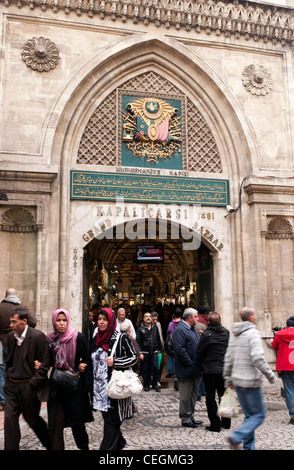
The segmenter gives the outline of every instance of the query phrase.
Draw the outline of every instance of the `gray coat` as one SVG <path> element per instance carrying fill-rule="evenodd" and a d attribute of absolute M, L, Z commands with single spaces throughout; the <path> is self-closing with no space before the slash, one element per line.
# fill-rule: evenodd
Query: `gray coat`
<path fill-rule="evenodd" d="M 274 374 L 265 360 L 263 348 L 260 335 L 255 324 L 249 321 L 242 321 L 234 324 L 232 334 L 230 338 L 229 345 L 225 356 L 224 363 L 223 376 L 225 380 L 225 387 L 232 385 L 247 388 L 259 388 L 262 384 L 263 375 L 267 378 L 270 383 L 274 383 L 276 379 Z"/>

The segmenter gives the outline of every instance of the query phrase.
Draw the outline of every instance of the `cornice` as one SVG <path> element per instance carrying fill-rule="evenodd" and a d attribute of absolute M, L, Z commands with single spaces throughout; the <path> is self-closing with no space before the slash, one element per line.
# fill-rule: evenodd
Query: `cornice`
<path fill-rule="evenodd" d="M 281 7 L 240 0 L 224 1 L 212 0 L 72 0 L 0 0 L 6 7 L 16 4 L 18 8 L 27 7 L 31 10 L 40 9 L 44 12 L 51 10 L 57 14 L 62 11 L 65 15 L 75 14 L 79 16 L 86 13 L 90 19 L 97 17 L 101 19 L 108 18 L 114 21 L 118 20 L 124 23 L 131 21 L 135 24 L 141 22 L 145 25 L 152 23 L 159 27 L 181 29 L 188 31 L 204 32 L 208 34 L 214 33 L 218 36 L 223 35 L 227 37 L 232 36 L 237 39 L 242 37 L 249 40 L 279 43 L 283 46 L 287 44 L 294 45 L 294 8 Z"/>

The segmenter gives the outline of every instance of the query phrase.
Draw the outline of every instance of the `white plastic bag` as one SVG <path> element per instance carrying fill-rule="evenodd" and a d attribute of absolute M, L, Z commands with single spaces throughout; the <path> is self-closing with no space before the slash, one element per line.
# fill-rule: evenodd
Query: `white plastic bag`
<path fill-rule="evenodd" d="M 222 418 L 232 418 L 238 416 L 240 413 L 240 406 L 237 397 L 236 391 L 229 387 L 225 390 L 223 397 L 222 395 L 218 409 L 218 416 Z"/>

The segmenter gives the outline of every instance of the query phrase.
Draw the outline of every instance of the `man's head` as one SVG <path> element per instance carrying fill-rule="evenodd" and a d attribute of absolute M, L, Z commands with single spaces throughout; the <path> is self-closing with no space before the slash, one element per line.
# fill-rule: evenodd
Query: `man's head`
<path fill-rule="evenodd" d="M 158 313 L 154 311 L 152 312 L 151 313 L 151 318 L 153 323 L 157 323 L 158 321 Z"/>
<path fill-rule="evenodd" d="M 175 319 L 176 317 L 177 321 L 178 319 L 182 318 L 182 310 L 180 308 L 176 308 L 173 315 Z"/>
<path fill-rule="evenodd" d="M 17 294 L 16 290 L 13 288 L 9 288 L 6 290 L 5 297 L 13 296 L 16 296 Z"/>
<path fill-rule="evenodd" d="M 126 322 L 122 322 L 120 326 L 120 331 L 123 333 L 128 333 L 126 334 L 131 335 L 131 328 L 129 323 L 125 321 Z"/>
<path fill-rule="evenodd" d="M 294 327 L 294 316 L 292 316 L 288 318 L 286 322 L 287 327 Z"/>
<path fill-rule="evenodd" d="M 125 309 L 121 307 L 121 308 L 118 309 L 117 314 L 117 318 L 119 321 L 123 322 L 126 316 L 126 314 Z"/>
<path fill-rule="evenodd" d="M 188 308 L 184 310 L 183 315 L 183 320 L 192 327 L 193 326 L 195 326 L 198 320 L 198 312 L 196 309 L 192 308 Z"/>
<path fill-rule="evenodd" d="M 210 325 L 214 325 L 219 324 L 221 323 L 221 319 L 220 315 L 216 312 L 209 312 L 208 317 L 208 322 Z"/>
<path fill-rule="evenodd" d="M 146 326 L 150 326 L 152 322 L 152 320 L 151 313 L 149 312 L 145 312 L 143 318 L 143 320 Z"/>
<path fill-rule="evenodd" d="M 253 323 L 257 322 L 256 321 L 256 312 L 253 308 L 249 307 L 243 307 L 240 311 L 240 316 L 242 321 L 249 321 Z"/>
<path fill-rule="evenodd" d="M 20 336 L 24 331 L 27 325 L 28 321 L 28 311 L 22 308 L 19 308 L 14 311 L 13 315 L 11 315 L 10 320 L 10 327 L 13 332 L 18 334 Z"/>

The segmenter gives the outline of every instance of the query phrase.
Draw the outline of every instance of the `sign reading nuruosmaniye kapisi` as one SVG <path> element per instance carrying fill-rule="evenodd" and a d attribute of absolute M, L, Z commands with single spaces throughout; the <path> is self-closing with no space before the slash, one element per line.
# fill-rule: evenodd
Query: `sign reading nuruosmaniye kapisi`
<path fill-rule="evenodd" d="M 142 97 L 127 95 L 121 95 L 121 165 L 125 166 L 168 169 L 182 170 L 182 123 L 181 119 L 182 105 L 180 99 L 162 99 L 154 96 L 148 97 Z"/>
<path fill-rule="evenodd" d="M 190 204 L 199 204 L 209 206 L 226 206 L 229 202 L 229 181 L 222 179 L 210 179 L 187 177 L 160 176 L 122 173 L 81 171 L 71 170 L 70 198 L 74 200 L 83 200 L 114 201 L 118 198 L 123 198 L 126 202 Z"/>

